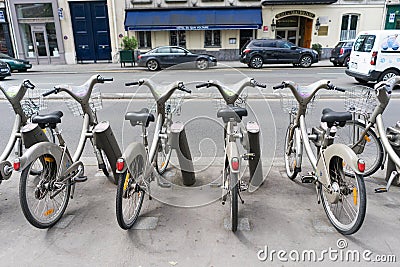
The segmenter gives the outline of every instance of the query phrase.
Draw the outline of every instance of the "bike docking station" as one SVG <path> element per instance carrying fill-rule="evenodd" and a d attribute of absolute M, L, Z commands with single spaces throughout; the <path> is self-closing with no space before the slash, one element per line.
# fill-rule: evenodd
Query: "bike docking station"
<path fill-rule="evenodd" d="M 171 137 L 169 140 L 171 149 L 175 149 L 177 154 L 179 165 L 182 175 L 182 179 L 183 185 L 187 186 L 191 186 L 195 184 L 196 180 L 195 178 L 195 174 L 190 149 L 188 144 L 185 130 L 183 122 L 176 122 L 171 125 Z"/>

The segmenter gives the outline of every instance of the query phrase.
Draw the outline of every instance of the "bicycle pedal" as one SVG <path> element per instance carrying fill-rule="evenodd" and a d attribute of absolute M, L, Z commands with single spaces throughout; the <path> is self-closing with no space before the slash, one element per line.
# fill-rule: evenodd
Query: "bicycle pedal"
<path fill-rule="evenodd" d="M 78 183 L 87 181 L 87 176 L 80 176 L 78 177 L 79 176 L 72 178 L 72 182 L 76 182 Z"/>
<path fill-rule="evenodd" d="M 377 188 L 375 189 L 375 193 L 383 193 L 388 192 L 386 188 L 382 187 L 383 188 Z"/>
<path fill-rule="evenodd" d="M 255 153 L 246 153 L 241 157 L 245 160 L 253 160 L 255 157 Z"/>
<path fill-rule="evenodd" d="M 304 175 L 303 177 L 302 175 L 301 182 L 304 183 L 314 183 L 316 180 L 314 176 L 310 175 Z"/>
<path fill-rule="evenodd" d="M 249 186 L 248 184 L 243 181 L 240 181 L 240 190 L 241 192 L 246 191 L 248 190 Z"/>

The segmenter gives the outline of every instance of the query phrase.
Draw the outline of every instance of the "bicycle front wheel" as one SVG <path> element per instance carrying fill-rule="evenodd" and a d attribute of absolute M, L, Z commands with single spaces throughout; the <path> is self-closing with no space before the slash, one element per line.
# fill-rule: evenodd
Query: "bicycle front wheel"
<path fill-rule="evenodd" d="M 296 177 L 298 173 L 298 169 L 296 167 L 296 160 L 297 154 L 296 147 L 297 145 L 295 136 L 294 133 L 291 139 L 290 136 L 290 131 L 292 128 L 291 124 L 287 129 L 285 137 L 284 150 L 284 154 L 285 168 L 287 176 L 293 181 Z"/>
<path fill-rule="evenodd" d="M 172 152 L 172 148 L 171 147 L 168 143 L 168 139 L 160 139 L 158 146 L 157 153 L 155 158 L 156 164 L 155 163 L 156 170 L 161 176 L 166 170 L 168 166 L 171 156 Z"/>
<path fill-rule="evenodd" d="M 41 229 L 48 228 L 57 223 L 64 213 L 69 201 L 71 184 L 70 180 L 64 181 L 57 181 L 57 165 L 53 155 L 40 155 L 22 171 L 20 182 L 19 191 L 20 202 L 23 213 L 27 220 L 34 226 Z"/>
<path fill-rule="evenodd" d="M 144 160 L 142 155 L 138 154 L 133 160 L 130 168 L 127 169 L 124 173 L 120 174 L 119 181 L 116 198 L 116 214 L 118 223 L 122 229 L 127 230 L 133 226 L 137 220 L 141 209 L 145 193 L 143 189 L 139 184 L 141 177 L 144 173 Z"/>
<path fill-rule="evenodd" d="M 331 188 L 335 193 L 331 194 L 327 191 L 328 189 L 321 187 L 319 191 L 324 209 L 332 225 L 341 233 L 345 235 L 349 235 L 358 231 L 364 221 L 366 210 L 366 193 L 364 181 L 362 176 L 353 172 L 352 176 L 345 175 L 344 168 L 344 163 L 342 158 L 336 156 L 331 159 L 329 166 L 329 173 L 331 181 Z"/>
<path fill-rule="evenodd" d="M 231 204 L 231 222 L 232 226 L 231 230 L 234 232 L 236 232 L 238 227 L 238 195 L 239 193 L 238 180 L 237 178 L 238 174 L 232 174 L 230 175 L 231 187 L 230 196 L 231 196 L 230 200 Z"/>
<path fill-rule="evenodd" d="M 366 168 L 363 174 L 364 178 L 373 174 L 382 166 L 384 158 L 384 153 L 383 146 L 380 140 L 377 136 L 375 132 L 370 128 L 363 137 L 361 136 L 364 131 L 365 133 L 365 125 L 358 121 L 348 121 L 344 127 L 338 128 L 335 138 L 335 143 L 341 143 L 350 146 L 357 155 L 357 156 L 365 161 Z M 346 175 L 352 175 L 352 171 L 347 168 L 345 168 Z M 361 142 L 356 146 L 353 145 L 361 139 Z"/>

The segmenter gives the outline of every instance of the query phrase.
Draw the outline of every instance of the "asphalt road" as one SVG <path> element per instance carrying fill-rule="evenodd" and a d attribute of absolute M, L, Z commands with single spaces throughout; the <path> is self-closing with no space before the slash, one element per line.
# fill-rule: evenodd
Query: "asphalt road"
<path fill-rule="evenodd" d="M 374 188 L 383 185 L 384 170 L 379 172 L 371 178 L 366 179 L 368 202 L 367 216 L 361 230 L 353 236 L 345 237 L 337 233 L 330 224 L 321 205 L 317 204 L 314 186 L 290 181 L 285 177 L 282 159 L 283 140 L 289 117 L 281 111 L 279 99 L 269 93 L 255 91 L 248 101 L 250 114 L 244 121 L 257 120 L 261 126 L 264 173 L 268 173 L 267 180 L 261 188 L 252 194 L 246 192 L 242 194 L 246 204 L 239 206 L 239 214 L 242 219 L 241 230 L 234 234 L 225 227 L 225 221 L 229 216 L 229 206 L 223 206 L 218 200 L 192 208 L 175 207 L 164 203 L 172 203 L 182 196 L 201 199 L 204 194 L 221 194 L 215 188 L 182 190 L 165 189 L 162 193 L 167 199 L 163 202 L 145 200 L 141 222 L 136 230 L 124 231 L 118 227 L 115 217 L 115 189 L 92 163 L 93 154 L 91 148 L 87 145 L 83 156 L 88 164 L 87 170 L 88 182 L 78 185 L 74 199 L 69 204 L 63 219 L 53 229 L 39 230 L 27 224 L 19 206 L 18 193 L 18 173 L 0 185 L 0 235 L 3 245 L 0 254 L 1 266 L 42 266 L 46 265 L 65 266 L 274 266 L 291 266 L 297 263 L 302 266 L 326 264 L 333 266 L 376 266 L 377 262 L 361 257 L 360 261 L 345 260 L 346 252 L 355 250 L 361 253 L 372 251 L 371 259 L 378 260 L 375 256 L 388 255 L 400 256 L 400 242 L 396 234 L 400 229 L 398 207 L 400 203 L 400 188 L 393 188 L 390 193 L 377 195 L 373 193 Z M 215 101 L 208 99 L 209 91 L 193 91 L 192 96 L 183 103 L 181 115 L 175 119 L 185 123 L 191 152 L 195 159 L 218 157 L 223 153 L 221 120 L 216 117 Z M 308 70 L 276 67 L 254 71 L 244 68 L 239 70 L 270 86 L 284 80 L 298 78 L 299 83 L 306 84 L 321 78 L 332 80 L 336 85 L 346 87 L 354 85 L 352 80 L 344 75 L 343 68 L 312 68 Z M 149 105 L 147 100 L 106 99 L 98 115 L 100 119 L 109 121 L 121 147 L 126 147 L 129 142 L 140 139 L 138 130 L 124 123 L 123 114 L 128 110 L 138 110 Z M 24 78 L 28 78 L 40 88 L 49 89 L 57 82 L 77 85 L 84 82 L 92 73 L 88 71 L 60 72 L 48 74 L 40 72 L 16 74 L 1 84 L 17 84 Z M 217 79 L 232 83 L 244 77 L 235 70 L 217 69 L 204 72 L 181 70 L 156 73 L 157 78 L 165 84 L 178 78 L 187 81 Z M 62 121 L 62 134 L 74 152 L 79 135 L 81 119 L 71 115 L 62 100 L 49 100 L 49 112 L 60 108 L 65 114 Z M 111 94 L 131 92 L 122 85 L 128 81 L 153 75 L 149 71 L 135 70 L 108 70 L 101 75 L 114 77 L 116 82 L 103 85 L 100 91 Z M 323 94 L 307 121 L 310 126 L 318 125 L 322 107 L 329 107 L 339 110 L 343 109 L 343 99 L 338 95 Z M 287 258 L 290 251 L 297 251 L 301 254 L 305 251 L 313 250 L 320 256 L 329 249 L 338 251 L 339 258 L 329 258 L 327 253 L 321 261 L 315 260 L 282 261 L 277 258 L 277 251 L 284 250 Z M 12 126 L 13 114 L 5 101 L 0 101 L 0 111 L 2 122 L 0 129 L 0 151 L 4 148 Z M 385 113 L 385 122 L 388 127 L 396 122 L 398 117 L 398 98 L 393 100 Z M 221 167 L 217 162 L 206 170 L 200 171 L 197 176 L 198 180 L 218 179 Z M 259 251 L 267 248 L 269 252 L 267 261 L 260 260 L 257 256 L 266 256 Z M 170 177 L 180 177 L 172 168 L 166 173 Z M 275 249 L 272 260 L 270 252 Z"/>

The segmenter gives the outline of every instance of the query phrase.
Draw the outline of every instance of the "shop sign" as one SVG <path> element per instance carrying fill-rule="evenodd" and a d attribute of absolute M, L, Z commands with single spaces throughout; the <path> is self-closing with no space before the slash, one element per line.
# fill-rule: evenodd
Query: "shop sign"
<path fill-rule="evenodd" d="M 208 30 L 209 28 L 209 26 L 177 26 L 176 29 L 179 30 Z"/>
<path fill-rule="evenodd" d="M 395 21 L 395 13 L 390 13 L 389 16 L 389 21 L 387 22 L 391 23 L 394 23 Z"/>
<path fill-rule="evenodd" d="M 276 14 L 275 17 L 277 19 L 288 16 L 298 15 L 299 16 L 303 16 L 311 18 L 315 18 L 315 14 L 307 11 L 301 10 L 288 10 L 290 11 L 286 11 Z"/>

